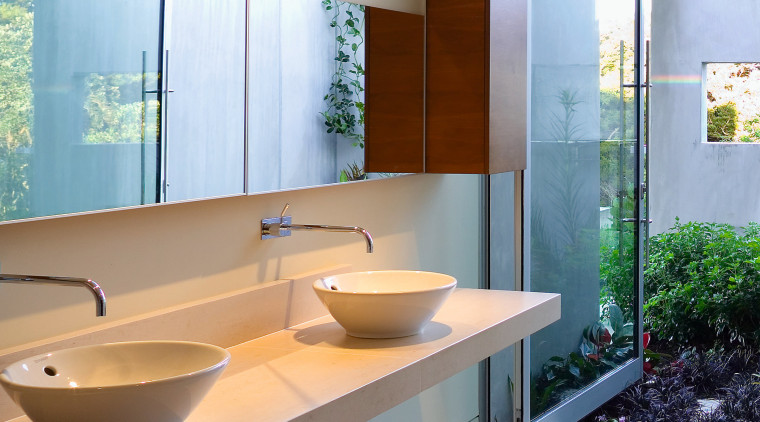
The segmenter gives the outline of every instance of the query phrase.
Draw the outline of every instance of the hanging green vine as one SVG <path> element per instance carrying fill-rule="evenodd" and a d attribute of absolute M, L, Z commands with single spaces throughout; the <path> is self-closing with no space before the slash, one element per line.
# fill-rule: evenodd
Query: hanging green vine
<path fill-rule="evenodd" d="M 364 26 L 364 6 L 335 0 L 323 0 L 322 4 L 326 11 L 332 12 L 331 27 L 336 29 L 336 70 L 332 78 L 329 92 L 324 98 L 328 106 L 327 110 L 320 113 L 324 118 L 328 133 L 338 133 L 352 140 L 354 146 L 364 148 L 364 136 L 363 132 L 365 104 L 362 100 L 364 70 L 363 63 L 358 60 L 357 53 L 364 43 L 364 37 L 362 33 Z"/>

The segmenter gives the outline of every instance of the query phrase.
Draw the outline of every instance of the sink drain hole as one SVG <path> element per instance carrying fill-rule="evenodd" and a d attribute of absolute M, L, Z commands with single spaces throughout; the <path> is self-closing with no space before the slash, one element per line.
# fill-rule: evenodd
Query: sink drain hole
<path fill-rule="evenodd" d="M 58 374 L 56 369 L 55 368 L 50 366 L 47 366 L 43 368 L 44 373 L 48 375 L 49 376 L 55 376 Z"/>

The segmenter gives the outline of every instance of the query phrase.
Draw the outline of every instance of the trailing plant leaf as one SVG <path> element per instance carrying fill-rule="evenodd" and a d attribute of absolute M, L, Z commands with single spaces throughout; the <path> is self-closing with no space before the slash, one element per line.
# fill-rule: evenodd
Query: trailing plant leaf
<path fill-rule="evenodd" d="M 324 98 L 328 108 L 320 113 L 324 119 L 327 133 L 338 133 L 351 140 L 353 146 L 364 148 L 364 118 L 363 85 L 365 72 L 362 64 L 358 58 L 358 54 L 364 43 L 363 29 L 364 25 L 364 6 L 335 0 L 323 0 L 322 4 L 325 10 L 333 14 L 329 25 L 337 31 L 336 39 L 336 69 L 331 81 L 329 93 Z"/>

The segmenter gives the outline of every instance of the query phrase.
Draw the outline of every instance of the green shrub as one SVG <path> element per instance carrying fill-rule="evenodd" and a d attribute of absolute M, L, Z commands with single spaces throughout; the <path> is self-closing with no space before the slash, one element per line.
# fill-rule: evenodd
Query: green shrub
<path fill-rule="evenodd" d="M 701 223 L 691 222 L 683 225 L 677 220 L 673 229 L 651 238 L 650 263 L 645 273 L 644 305 L 645 323 L 660 339 L 677 342 L 682 345 L 743 344 L 760 345 L 760 225 L 751 222 L 740 234 L 728 224 Z"/>
<path fill-rule="evenodd" d="M 619 198 L 614 198 L 611 206 L 612 223 L 610 227 L 602 230 L 600 234 L 600 277 L 601 285 L 600 304 L 604 306 L 614 304 L 619 306 L 627 319 L 632 319 L 634 307 L 634 245 L 635 241 L 634 224 L 622 224 L 619 219 L 619 215 L 630 216 L 634 214 L 634 198 L 633 185 L 629 183 L 626 187 L 626 194 L 623 199 L 621 208 L 621 202 Z"/>
<path fill-rule="evenodd" d="M 736 106 L 732 101 L 728 103 L 716 106 L 712 108 L 708 109 L 707 134 L 707 138 L 708 142 L 730 142 L 734 140 L 737 130 L 737 111 Z"/>
<path fill-rule="evenodd" d="M 746 120 L 742 123 L 744 130 L 747 134 L 740 137 L 741 142 L 760 142 L 760 114 L 756 114 L 752 119 Z"/>

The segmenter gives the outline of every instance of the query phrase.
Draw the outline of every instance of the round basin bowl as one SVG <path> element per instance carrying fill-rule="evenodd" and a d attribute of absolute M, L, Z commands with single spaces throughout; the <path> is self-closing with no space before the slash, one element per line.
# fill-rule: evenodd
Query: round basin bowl
<path fill-rule="evenodd" d="M 145 341 L 103 344 L 62 350 L 30 357 L 11 364 L 0 373 L 0 382 L 8 394 L 27 414 L 35 422 L 61 421 L 96 422 L 146 421 L 157 422 L 183 421 L 197 405 L 219 377 L 229 361 L 230 355 L 225 349 L 209 344 L 174 341 Z"/>
<path fill-rule="evenodd" d="M 312 284 L 316 294 L 334 318 L 346 331 L 349 336 L 365 338 L 388 338 L 403 337 L 418 334 L 438 311 L 455 287 L 457 283 L 456 279 L 445 274 L 417 271 L 369 271 L 342 274 L 318 279 Z"/>

